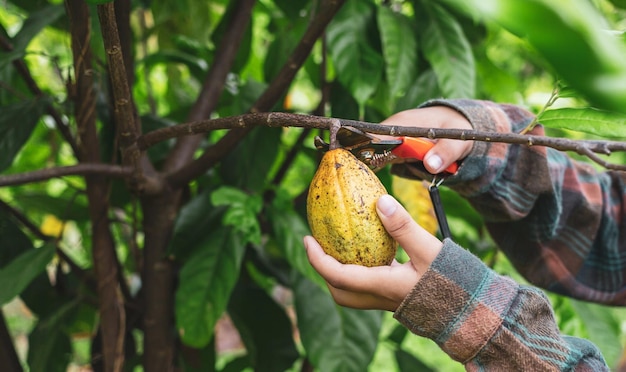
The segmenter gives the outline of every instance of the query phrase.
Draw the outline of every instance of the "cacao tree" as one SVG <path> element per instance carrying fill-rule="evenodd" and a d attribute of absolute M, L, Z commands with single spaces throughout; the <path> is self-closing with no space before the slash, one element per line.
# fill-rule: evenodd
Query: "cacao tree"
<path fill-rule="evenodd" d="M 626 77 L 624 37 L 619 28 L 626 9 L 624 1 L 470 0 L 211 0 L 207 1 L 7 0 L 0 9 L 0 277 L 1 282 L 0 363 L 6 371 L 58 371 L 81 366 L 98 371 L 286 371 L 441 370 L 463 370 L 429 341 L 412 336 L 386 313 L 342 308 L 333 302 L 324 283 L 307 262 L 301 238 L 309 233 L 304 210 L 307 189 L 320 157 L 312 138 L 326 135 L 331 117 L 352 120 L 372 131 L 380 130 L 370 124 L 434 97 L 479 98 L 524 105 L 535 111 L 553 139 L 612 141 L 618 151 L 626 134 Z M 612 366 L 619 366 L 626 312 L 550 294 L 562 332 L 591 339 L 599 346 Z M 454 238 L 499 271 L 522 281 L 491 241 L 478 214 L 454 193 L 442 190 Z M 421 184 L 397 179 L 384 169 L 377 173 L 388 189 L 408 205 L 421 225 L 434 225 Z M 593 156 L 595 163 L 609 167 L 626 163 L 624 153 L 616 152 L 609 157 Z"/>

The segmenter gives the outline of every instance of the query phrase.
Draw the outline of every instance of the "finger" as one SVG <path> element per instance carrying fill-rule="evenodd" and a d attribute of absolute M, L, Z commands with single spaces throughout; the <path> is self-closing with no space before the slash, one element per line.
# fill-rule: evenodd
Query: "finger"
<path fill-rule="evenodd" d="M 389 195 L 383 195 L 378 200 L 376 205 L 378 214 L 385 228 L 389 233 L 403 248 L 410 258 L 413 265 L 420 276 L 425 272 L 441 250 L 442 244 L 437 238 L 429 233 L 416 223 L 409 214 L 396 199 Z"/>
<path fill-rule="evenodd" d="M 342 264 L 331 256 L 325 253 L 317 241 L 311 236 L 304 237 L 304 243 L 307 255 L 311 264 L 314 268 L 332 287 L 348 291 L 365 293 L 366 292 L 373 292 L 379 289 L 377 283 L 380 269 L 387 271 L 388 266 L 376 268 L 369 268 L 357 265 Z"/>
<path fill-rule="evenodd" d="M 336 289 L 363 294 L 372 294 L 376 296 L 383 297 L 399 303 L 404 298 L 419 279 L 412 264 L 402 265 L 367 267 L 358 265 L 342 264 L 329 255 L 325 253 L 317 241 L 312 236 L 306 236 L 304 240 L 307 255 L 312 266 L 326 281 L 332 287 Z"/>
<path fill-rule="evenodd" d="M 371 294 L 347 291 L 333 287 L 328 285 L 331 295 L 336 303 L 342 306 L 358 309 L 378 309 L 382 310 L 395 311 L 401 302 L 391 300 L 386 298 Z"/>
<path fill-rule="evenodd" d="M 457 140 L 447 139 L 440 139 L 426 154 L 423 160 L 425 168 L 432 174 L 438 174 L 444 171 L 452 164 L 466 157 L 471 149 L 471 143 Z"/>

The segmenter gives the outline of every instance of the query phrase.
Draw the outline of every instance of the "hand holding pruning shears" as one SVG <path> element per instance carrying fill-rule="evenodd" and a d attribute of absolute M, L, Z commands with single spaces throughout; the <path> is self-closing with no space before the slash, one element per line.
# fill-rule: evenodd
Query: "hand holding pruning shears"
<path fill-rule="evenodd" d="M 398 163 L 411 162 L 412 167 L 423 173 L 428 173 L 435 169 L 429 192 L 441 233 L 444 238 L 450 238 L 451 235 L 439 193 L 439 187 L 445 178 L 456 173 L 458 168 L 458 156 L 463 156 L 471 150 L 471 143 L 463 142 L 456 140 L 442 140 L 435 142 L 420 138 L 406 137 L 392 137 L 388 136 L 378 137 L 369 134 L 352 127 L 346 126 L 339 129 L 337 139 L 342 147 L 351 151 L 354 156 L 372 168 L 377 169 L 391 163 Z M 411 110 L 391 116 L 386 122 L 401 125 L 410 125 L 423 120 L 414 116 L 422 116 L 425 110 L 428 117 L 428 111 L 452 110 L 444 107 L 436 107 L 432 108 Z M 459 124 L 452 120 L 452 124 L 457 128 L 465 123 L 471 128 L 466 119 L 460 114 L 453 111 L 453 113 L 448 112 L 449 116 L 456 120 L 456 115 L 460 116 Z M 322 150 L 327 150 L 329 146 L 319 138 L 316 138 L 316 147 Z M 441 127 L 450 125 L 448 121 L 441 121 Z M 433 118 L 439 118 L 436 114 Z"/>
<path fill-rule="evenodd" d="M 382 124 L 400 126 L 412 126 L 448 129 L 465 129 L 469 130 L 473 129 L 468 120 L 462 114 L 451 108 L 444 106 L 435 106 L 425 108 L 406 110 L 393 115 L 386 119 Z M 420 160 L 424 163 L 424 167 L 430 174 L 439 174 L 448 168 L 451 164 L 459 162 L 469 154 L 473 146 L 473 141 L 462 141 L 450 139 L 440 139 L 429 149 Z"/>

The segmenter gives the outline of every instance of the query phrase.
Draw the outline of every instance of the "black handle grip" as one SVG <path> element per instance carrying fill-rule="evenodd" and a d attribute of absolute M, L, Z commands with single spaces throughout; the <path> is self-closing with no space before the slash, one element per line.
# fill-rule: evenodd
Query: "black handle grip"
<path fill-rule="evenodd" d="M 451 233 L 448 224 L 446 215 L 442 204 L 438 186 L 434 185 L 429 185 L 429 193 L 433 206 L 438 223 L 440 231 L 444 239 L 447 238 L 451 238 Z"/>

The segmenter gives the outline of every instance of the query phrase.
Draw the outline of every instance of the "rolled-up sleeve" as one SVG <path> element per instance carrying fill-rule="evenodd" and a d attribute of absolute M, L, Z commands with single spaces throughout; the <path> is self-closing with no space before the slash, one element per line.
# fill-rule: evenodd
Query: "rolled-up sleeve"
<path fill-rule="evenodd" d="M 415 334 L 432 339 L 453 359 L 464 364 L 467 370 L 474 371 L 488 370 L 553 371 L 603 371 L 608 369 L 601 354 L 593 344 L 585 340 L 561 335 L 556 325 L 551 305 L 546 297 L 540 290 L 530 287 L 521 286 L 509 278 L 496 273 L 474 256 L 446 238 L 442 251 L 425 274 L 395 312 L 394 317 Z"/>

